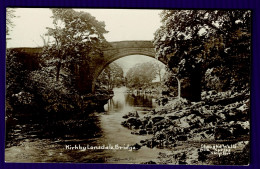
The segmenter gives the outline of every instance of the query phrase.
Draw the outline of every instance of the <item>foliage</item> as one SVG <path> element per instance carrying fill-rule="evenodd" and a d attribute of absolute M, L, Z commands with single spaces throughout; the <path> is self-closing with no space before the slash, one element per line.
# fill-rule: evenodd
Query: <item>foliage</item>
<path fill-rule="evenodd" d="M 143 86 L 151 84 L 158 74 L 158 72 L 161 72 L 161 67 L 156 64 L 153 62 L 146 62 L 144 63 L 136 64 L 134 67 L 130 68 L 126 74 L 127 84 L 128 87 L 143 87 Z"/>
<path fill-rule="evenodd" d="M 115 63 L 112 63 L 104 69 L 99 76 L 97 80 L 98 84 L 98 86 L 103 86 L 107 88 L 108 90 L 112 90 L 114 87 L 118 87 L 124 85 L 124 77 L 123 70 L 119 65 Z"/>
<path fill-rule="evenodd" d="M 8 114 L 34 114 L 36 115 L 41 114 L 43 118 L 47 113 L 49 118 L 70 116 L 76 112 L 84 112 L 91 103 L 84 102 L 84 92 L 83 94 L 77 91 L 75 87 L 75 77 L 78 77 L 81 69 L 88 70 L 88 61 L 93 57 L 100 54 L 101 56 L 100 49 L 105 42 L 103 35 L 107 31 L 104 29 L 105 24 L 96 20 L 94 17 L 87 13 L 83 12 L 77 12 L 71 9 L 52 9 L 54 22 L 54 28 L 48 28 L 48 36 L 52 37 L 53 42 L 47 44 L 47 40 L 43 53 L 39 56 L 34 54 L 26 53 L 12 49 L 13 52 L 7 51 L 6 61 L 7 99 L 7 110 Z"/>
<path fill-rule="evenodd" d="M 92 57 L 99 55 L 102 55 L 101 49 L 105 42 L 106 42 L 103 34 L 107 33 L 104 22 L 99 22 L 92 16 L 88 13 L 84 12 L 78 12 L 71 9 L 58 9 L 54 8 L 56 9 L 51 9 L 53 14 L 53 20 L 54 28 L 48 28 L 47 27 L 48 31 L 47 35 L 53 37 L 53 42 L 48 46 L 46 48 L 44 56 L 48 59 L 52 59 L 52 64 L 56 66 L 56 80 L 59 80 L 60 71 L 62 66 L 65 68 L 63 69 L 67 71 L 71 74 L 78 75 L 83 66 L 87 71 L 90 65 L 88 64 Z"/>
<path fill-rule="evenodd" d="M 154 66 L 156 70 L 156 74 L 159 78 L 160 83 L 161 82 L 163 78 L 164 74 L 162 70 L 164 69 L 165 71 L 166 67 L 164 64 L 158 62 L 154 62 L 153 65 Z"/>
<path fill-rule="evenodd" d="M 18 61 L 18 59 L 14 52 L 7 50 L 6 55 L 6 98 L 6 106 L 7 104 L 6 111 L 7 115 L 9 115 L 12 110 L 13 112 L 14 105 L 16 104 L 14 99 L 17 94 L 23 90 L 24 90 L 24 84 L 27 71 L 24 69 L 24 65 Z"/>
<path fill-rule="evenodd" d="M 12 19 L 16 17 L 15 12 L 15 10 L 11 8 L 6 8 L 6 35 L 9 35 L 11 29 L 14 25 Z"/>
<path fill-rule="evenodd" d="M 219 71 L 219 76 L 229 76 L 231 81 L 235 81 L 231 84 L 240 86 L 249 81 L 249 75 L 248 73 L 250 61 L 250 42 L 251 34 L 250 29 L 251 15 L 250 11 L 238 10 L 230 10 L 226 11 L 220 10 L 165 10 L 161 13 L 162 25 L 155 33 L 154 42 L 157 57 L 167 61 L 169 66 L 178 77 L 189 77 L 192 95 L 192 100 L 200 100 L 202 78 L 207 70 L 211 68 L 217 68 Z M 222 68 L 228 68 L 226 72 Z"/>

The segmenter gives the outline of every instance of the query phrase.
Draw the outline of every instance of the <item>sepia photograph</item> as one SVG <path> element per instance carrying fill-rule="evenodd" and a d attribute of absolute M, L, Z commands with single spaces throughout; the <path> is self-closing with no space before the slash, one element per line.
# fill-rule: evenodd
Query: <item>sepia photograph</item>
<path fill-rule="evenodd" d="M 250 162 L 250 107 L 252 44 L 251 32 L 252 28 L 252 11 L 239 9 L 225 10 L 213 9 L 139 9 L 63 8 L 17 8 L 7 7 L 6 12 L 6 77 L 5 118 L 5 163 L 79 163 L 177 165 L 233 165 L 248 166 Z"/>

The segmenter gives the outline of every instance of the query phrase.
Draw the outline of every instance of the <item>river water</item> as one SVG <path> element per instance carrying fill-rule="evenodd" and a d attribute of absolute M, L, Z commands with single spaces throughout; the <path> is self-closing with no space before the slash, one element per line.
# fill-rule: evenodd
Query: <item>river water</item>
<path fill-rule="evenodd" d="M 48 138 L 41 139 L 35 136 L 34 139 L 26 138 L 20 140 L 19 144 L 8 147 L 5 151 L 5 162 L 62 162 L 85 163 L 110 163 L 133 164 L 138 164 L 150 161 L 160 163 L 158 157 L 160 152 L 167 153 L 168 149 L 163 149 L 142 147 L 138 150 L 133 150 L 131 146 L 151 136 L 147 135 L 143 136 L 131 134 L 131 130 L 122 126 L 121 122 L 125 120 L 121 117 L 131 111 L 137 111 L 140 116 L 142 116 L 150 110 L 156 108 L 155 98 L 151 95 L 138 95 L 127 93 L 127 87 L 114 88 L 114 95 L 104 107 L 105 112 L 94 112 L 93 114 L 97 119 L 97 125 L 100 129 L 100 136 L 87 139 L 72 138 L 68 139 L 46 139 Z M 15 133 L 20 138 L 19 131 Z"/>

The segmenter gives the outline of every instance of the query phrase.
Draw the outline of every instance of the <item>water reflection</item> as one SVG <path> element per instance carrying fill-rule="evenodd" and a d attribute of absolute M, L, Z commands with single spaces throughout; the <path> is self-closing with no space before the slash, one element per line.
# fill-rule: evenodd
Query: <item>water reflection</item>
<path fill-rule="evenodd" d="M 140 141 L 151 137 L 151 135 L 135 135 L 131 134 L 131 130 L 122 126 L 121 122 L 125 120 L 121 117 L 131 111 L 137 111 L 141 118 L 143 116 L 148 112 L 143 110 L 149 110 L 154 108 L 158 105 L 156 105 L 154 96 L 150 95 L 139 95 L 135 94 L 127 93 L 127 88 L 123 87 L 114 89 L 114 97 L 110 99 L 108 103 L 103 107 L 106 111 L 105 113 L 100 115 L 100 125 L 103 134 L 102 138 L 98 139 L 98 143 L 102 144 L 121 145 L 133 145 L 137 143 L 140 144 Z M 103 157 L 107 160 L 106 163 L 140 163 L 149 161 L 153 161 L 158 162 L 158 159 L 157 159 L 159 152 L 165 152 L 169 151 L 155 148 L 151 149 L 144 146 L 137 151 L 128 151 L 124 150 L 116 151 L 104 151 Z"/>
<path fill-rule="evenodd" d="M 104 110 L 108 112 L 109 111 L 121 111 L 127 109 L 130 111 L 136 108 L 154 108 L 158 105 L 155 102 L 155 96 L 151 94 L 141 94 L 127 93 L 127 89 L 126 87 L 122 87 L 120 88 L 115 88 L 114 91 L 115 95 L 107 102 L 109 103 L 104 106 Z"/>

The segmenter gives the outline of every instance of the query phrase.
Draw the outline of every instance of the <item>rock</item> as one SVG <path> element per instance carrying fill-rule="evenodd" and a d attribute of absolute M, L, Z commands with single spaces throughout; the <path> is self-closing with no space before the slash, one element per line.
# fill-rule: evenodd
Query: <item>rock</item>
<path fill-rule="evenodd" d="M 149 121 L 145 127 L 147 130 L 149 128 L 150 130 L 153 126 L 153 122 L 151 121 Z"/>
<path fill-rule="evenodd" d="M 169 100 L 167 99 L 169 98 L 163 98 L 161 102 L 163 106 L 167 104 Z"/>
<path fill-rule="evenodd" d="M 208 116 L 204 121 L 205 123 L 216 122 L 217 122 L 218 118 L 218 116 L 214 115 L 210 116 Z"/>
<path fill-rule="evenodd" d="M 191 125 L 202 126 L 203 123 L 204 125 L 204 119 L 202 117 L 198 116 L 194 117 L 194 118 L 190 120 L 189 124 Z"/>
<path fill-rule="evenodd" d="M 133 118 L 129 118 L 127 121 L 127 123 L 128 123 L 132 126 L 136 127 L 137 128 L 141 126 L 142 124 L 141 120 L 137 118 L 131 117 Z"/>
<path fill-rule="evenodd" d="M 174 116 L 168 115 L 170 116 L 166 116 L 171 120 L 174 120 L 179 118 L 179 116 Z"/>
<path fill-rule="evenodd" d="M 128 117 L 128 115 L 125 115 L 121 117 L 127 119 Z"/>
<path fill-rule="evenodd" d="M 226 118 L 225 114 L 221 113 L 220 114 L 219 112 L 218 117 L 220 117 L 220 119 L 225 120 L 223 119 L 227 119 Z"/>
<path fill-rule="evenodd" d="M 146 135 L 147 133 L 147 131 L 143 129 L 139 131 L 139 135 Z"/>
<path fill-rule="evenodd" d="M 182 165 L 186 165 L 187 163 L 187 162 L 183 160 L 179 160 L 179 164 Z"/>
<path fill-rule="evenodd" d="M 239 138 L 241 135 L 245 135 L 249 134 L 249 129 L 245 128 L 244 128 L 239 124 L 237 124 L 231 127 L 233 127 L 233 135 L 235 138 Z"/>
<path fill-rule="evenodd" d="M 179 127 L 186 128 L 190 127 L 189 123 L 187 121 L 187 117 L 184 117 L 180 119 L 180 122 Z"/>
<path fill-rule="evenodd" d="M 121 121 L 121 125 L 123 125 L 125 127 L 129 127 L 127 121 L 123 121 L 122 123 Z"/>
<path fill-rule="evenodd" d="M 139 132 L 133 131 L 130 133 L 134 135 L 139 135 Z"/>
<path fill-rule="evenodd" d="M 186 106 L 190 104 L 191 103 L 186 100 L 186 99 L 180 98 L 182 99 L 176 99 L 168 102 L 166 106 L 166 107 L 170 108 L 175 111 L 178 110 L 180 110 Z"/>
<path fill-rule="evenodd" d="M 135 117 L 137 117 L 138 119 L 139 115 L 137 111 L 135 113 Z"/>
<path fill-rule="evenodd" d="M 155 138 L 158 140 L 162 140 L 166 139 L 165 133 L 159 132 L 158 131 L 155 135 Z"/>
<path fill-rule="evenodd" d="M 147 134 L 151 134 L 155 133 L 151 130 L 147 131 Z"/>
<path fill-rule="evenodd" d="M 245 94 L 243 93 L 239 93 L 241 94 L 235 95 L 235 94 L 231 96 L 230 97 L 223 93 L 223 94 L 220 92 L 221 97 L 219 98 L 215 98 L 207 99 L 206 103 L 209 105 L 226 105 L 237 102 L 237 101 L 241 101 L 241 100 L 245 99 Z"/>
<path fill-rule="evenodd" d="M 160 121 L 165 118 L 161 116 L 156 116 L 152 118 L 152 122 L 155 123 Z"/>
<path fill-rule="evenodd" d="M 243 121 L 238 121 L 237 124 L 242 125 L 240 126 L 244 129 L 248 129 L 249 131 L 250 126 L 249 121 L 241 122 Z"/>
<path fill-rule="evenodd" d="M 153 161 L 150 161 L 141 163 L 142 164 L 155 164 L 157 163 Z"/>
<path fill-rule="evenodd" d="M 132 147 L 133 150 L 139 150 L 141 147 L 142 146 L 136 143 L 136 144 L 129 147 Z"/>
<path fill-rule="evenodd" d="M 242 112 L 248 111 L 249 108 L 248 107 L 246 104 L 244 104 L 238 108 L 236 108 Z"/>
<path fill-rule="evenodd" d="M 128 114 L 124 115 L 123 118 L 127 118 L 126 119 L 130 117 L 134 117 L 138 118 L 139 116 L 138 112 L 137 111 L 135 112 L 128 112 Z"/>
<path fill-rule="evenodd" d="M 210 151 L 199 151 L 198 154 L 198 160 L 203 162 L 207 160 L 207 157 L 210 153 Z"/>
<path fill-rule="evenodd" d="M 191 115 L 186 116 L 186 121 L 192 121 L 190 120 L 194 119 L 195 115 L 193 114 L 189 114 Z"/>
<path fill-rule="evenodd" d="M 204 104 L 205 106 L 205 102 L 203 101 L 199 101 L 201 102 L 195 102 L 191 107 L 190 106 L 191 110 L 197 111 L 195 109 L 202 107 Z"/>
<path fill-rule="evenodd" d="M 158 145 L 159 143 L 155 141 L 152 139 L 150 140 L 148 140 L 146 146 L 150 148 L 152 148 Z"/>
<path fill-rule="evenodd" d="M 180 135 L 178 136 L 177 136 L 176 140 L 181 141 L 187 141 L 188 137 L 185 135 Z"/>
<path fill-rule="evenodd" d="M 169 142 L 174 143 L 176 142 L 175 138 L 172 136 L 171 135 L 168 139 Z"/>
<path fill-rule="evenodd" d="M 197 123 L 190 124 L 190 129 L 193 130 L 191 129 L 196 129 L 201 127 L 199 123 L 195 122 Z"/>
<path fill-rule="evenodd" d="M 169 95 L 170 93 L 170 91 L 162 91 L 162 95 Z"/>
<path fill-rule="evenodd" d="M 146 140 L 141 140 L 140 143 L 142 144 L 146 142 Z"/>
<path fill-rule="evenodd" d="M 227 139 L 232 135 L 230 131 L 229 130 L 229 129 L 221 127 L 220 128 L 216 128 L 215 131 L 215 139 L 218 140 L 223 140 Z"/>

